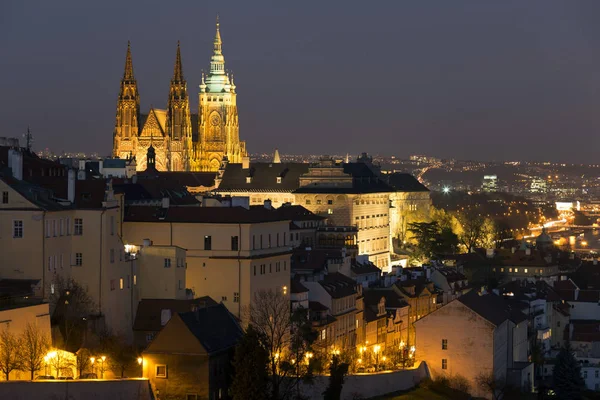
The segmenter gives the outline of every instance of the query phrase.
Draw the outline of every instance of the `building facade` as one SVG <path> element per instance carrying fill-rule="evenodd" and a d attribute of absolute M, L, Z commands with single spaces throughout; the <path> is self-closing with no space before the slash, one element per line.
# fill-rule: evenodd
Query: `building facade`
<path fill-rule="evenodd" d="M 155 151 L 155 163 L 158 171 L 217 171 L 221 163 L 225 159 L 232 163 L 240 163 L 246 154 L 245 142 L 239 140 L 239 125 L 236 94 L 236 86 L 233 81 L 233 76 L 226 72 L 218 19 L 213 46 L 213 52 L 208 75 L 201 78 L 198 113 L 193 115 L 190 111 L 187 83 L 184 77 L 179 42 L 177 47 L 176 58 L 173 76 L 170 83 L 169 97 L 166 110 L 151 108 L 147 114 L 140 114 L 140 99 L 137 82 L 134 76 L 131 49 L 129 43 L 126 56 L 125 70 L 120 86 L 113 139 L 113 156 L 125 159 L 135 158 L 137 171 L 146 171 L 148 149 L 152 146 Z"/>

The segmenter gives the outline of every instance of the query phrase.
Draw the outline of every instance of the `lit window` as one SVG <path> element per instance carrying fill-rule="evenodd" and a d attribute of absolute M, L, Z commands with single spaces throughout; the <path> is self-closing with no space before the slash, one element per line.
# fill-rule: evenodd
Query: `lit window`
<path fill-rule="evenodd" d="M 13 238 L 23 238 L 23 221 L 21 220 L 14 220 L 13 223 Z"/>
<path fill-rule="evenodd" d="M 282 181 L 282 178 L 281 177 L 277 177 L 277 182 L 279 185 Z"/>
<path fill-rule="evenodd" d="M 283 294 L 286 295 L 287 295 L 288 288 L 287 286 L 283 286 Z"/>
<path fill-rule="evenodd" d="M 528 269 L 526 267 L 524 270 L 524 273 L 528 273 Z"/>
<path fill-rule="evenodd" d="M 317 199 L 316 202 L 317 205 L 320 205 L 321 204 L 321 200 L 319 199 Z"/>
<path fill-rule="evenodd" d="M 167 378 L 167 366 L 165 365 L 156 365 L 155 368 L 155 374 L 156 378 Z"/>
<path fill-rule="evenodd" d="M 515 268 L 514 272 L 515 270 L 515 273 L 518 273 L 518 268 Z"/>
<path fill-rule="evenodd" d="M 133 278 L 133 282 L 134 286 L 137 285 L 137 275 L 134 275 Z"/>
<path fill-rule="evenodd" d="M 330 215 L 333 214 L 333 209 L 329 208 L 328 210 L 328 214 Z"/>
<path fill-rule="evenodd" d="M 119 286 L 122 291 L 124 288 L 124 280 L 125 279 L 121 278 L 119 280 Z"/>

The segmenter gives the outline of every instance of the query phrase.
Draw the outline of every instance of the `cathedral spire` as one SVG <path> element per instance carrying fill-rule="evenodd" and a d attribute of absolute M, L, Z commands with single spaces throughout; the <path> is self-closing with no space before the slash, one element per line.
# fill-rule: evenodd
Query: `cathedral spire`
<path fill-rule="evenodd" d="M 276 147 L 274 154 L 273 163 L 281 163 L 280 156 L 277 148 Z"/>
<path fill-rule="evenodd" d="M 136 79 L 134 77 L 132 61 L 130 43 L 130 41 L 128 41 L 125 67 L 123 79 L 126 80 L 132 80 Z"/>
<path fill-rule="evenodd" d="M 224 58 L 222 52 L 222 41 L 220 31 L 220 27 L 219 18 L 217 14 L 216 25 L 216 32 L 213 44 L 213 55 L 211 58 L 210 75 L 225 75 Z"/>
<path fill-rule="evenodd" d="M 173 81 L 176 81 L 181 82 L 183 79 L 183 74 L 181 58 L 180 47 L 180 43 L 178 40 L 177 45 L 176 59 L 174 69 Z"/>

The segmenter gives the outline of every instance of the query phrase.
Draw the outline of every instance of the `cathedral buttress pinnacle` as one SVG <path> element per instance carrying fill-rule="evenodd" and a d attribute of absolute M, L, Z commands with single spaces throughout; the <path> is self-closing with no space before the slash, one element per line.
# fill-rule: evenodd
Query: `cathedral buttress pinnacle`
<path fill-rule="evenodd" d="M 119 96 L 117 104 L 116 121 L 113 136 L 114 141 L 113 148 L 113 157 L 127 158 L 135 150 L 137 137 L 139 133 L 139 128 L 138 123 L 140 116 L 139 111 L 140 105 L 138 87 L 134 76 L 130 42 L 128 41 L 125 64 L 124 74 L 120 86 Z"/>

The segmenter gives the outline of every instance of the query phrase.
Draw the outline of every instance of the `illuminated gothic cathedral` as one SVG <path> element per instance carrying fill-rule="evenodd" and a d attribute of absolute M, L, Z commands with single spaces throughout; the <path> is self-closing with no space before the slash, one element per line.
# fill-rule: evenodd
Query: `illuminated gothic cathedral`
<path fill-rule="evenodd" d="M 169 97 L 166 110 L 151 108 L 147 114 L 140 114 L 140 103 L 137 83 L 134 76 L 130 45 L 128 43 L 124 75 L 121 81 L 117 107 L 113 147 L 113 156 L 121 158 L 135 157 L 138 171 L 147 169 L 147 151 L 152 145 L 155 155 L 155 168 L 160 171 L 217 171 L 225 156 L 230 163 L 241 163 L 246 154 L 245 142 L 239 140 L 239 127 L 235 85 L 232 77 L 225 71 L 221 36 L 217 19 L 213 54 L 211 58 L 210 71 L 205 78 L 203 73 L 200 86 L 198 115 L 190 113 L 189 99 L 186 82 L 183 73 L 179 43 L 178 42 L 174 71 L 170 86 Z"/>

